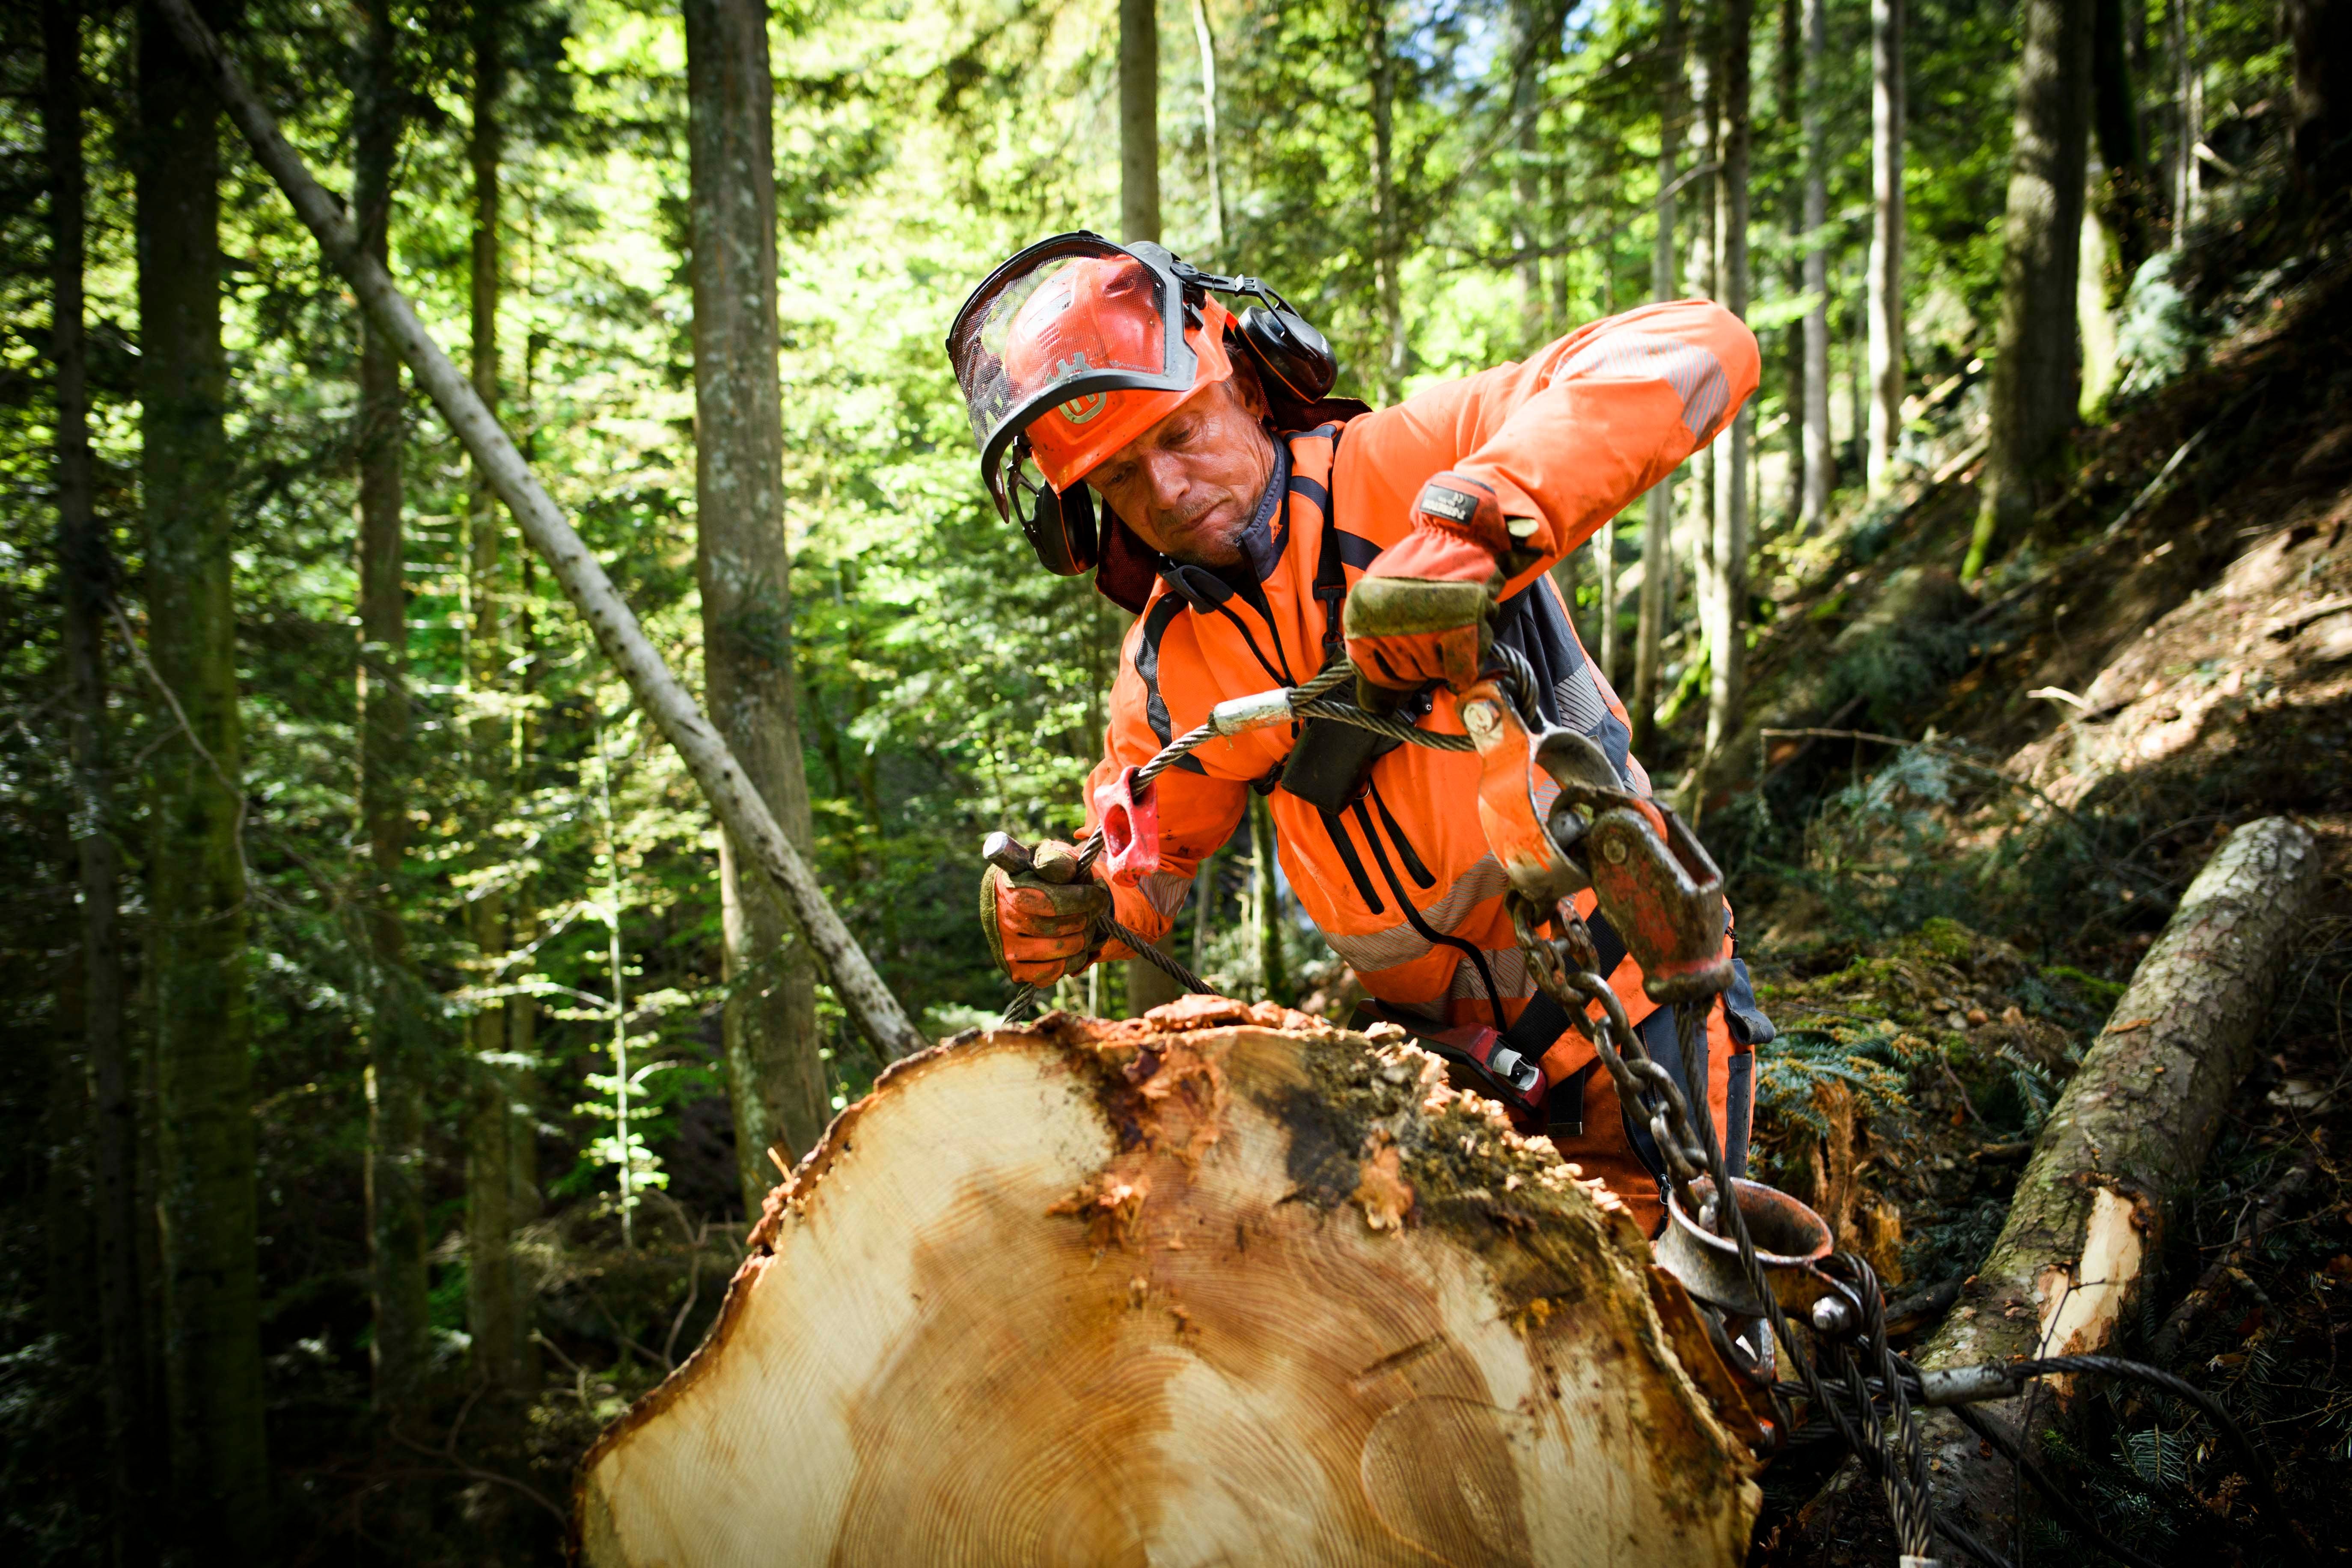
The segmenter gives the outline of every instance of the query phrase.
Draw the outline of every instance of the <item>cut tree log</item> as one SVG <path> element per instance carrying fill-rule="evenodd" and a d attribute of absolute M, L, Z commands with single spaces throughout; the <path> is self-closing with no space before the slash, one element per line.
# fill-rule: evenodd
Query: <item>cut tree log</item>
<path fill-rule="evenodd" d="M 1916 1363 L 1927 1371 L 2009 1359 L 2099 1353 L 2137 1301 L 2149 1261 L 2160 1256 L 2164 1224 L 2195 1181 L 2231 1097 L 2249 1070 L 2293 940 L 2320 888 L 2321 855 L 2311 833 L 2286 819 L 2272 817 L 2238 828 L 2197 877 L 2042 1130 L 1997 1243 Z M 2002 1542 L 2013 1528 L 2019 1491 L 2010 1469 L 1946 1413 L 1931 1412 L 1926 1424 L 1938 1501 L 1983 1541 Z M 2028 1454 L 2070 1393 L 2062 1385 L 1979 1411 L 2025 1433 Z"/>
<path fill-rule="evenodd" d="M 688 767 L 717 817 L 775 883 L 845 1010 L 887 1059 L 902 1058 L 931 1043 L 907 1018 L 729 747 L 667 664 L 627 605 L 477 393 L 430 335 L 383 266 L 366 250 L 339 200 L 320 186 L 189 0 L 153 0 L 179 39 L 335 270 L 341 272 L 541 556 L 646 711 Z"/>
<path fill-rule="evenodd" d="M 1626 1210 L 1538 1140 L 1520 1140 L 1491 1102 L 1449 1090 L 1439 1062 L 1399 1038 L 1374 1044 L 1286 1009 L 1194 995 L 1119 1025 L 1053 1014 L 1034 1028 L 969 1035 L 890 1068 L 771 1199 L 717 1325 L 691 1361 L 610 1428 L 584 1460 L 573 1501 L 579 1549 L 592 1568 L 793 1564 L 1738 1563 L 1758 1507 L 1748 1413 L 1680 1289 L 1657 1272 Z"/>

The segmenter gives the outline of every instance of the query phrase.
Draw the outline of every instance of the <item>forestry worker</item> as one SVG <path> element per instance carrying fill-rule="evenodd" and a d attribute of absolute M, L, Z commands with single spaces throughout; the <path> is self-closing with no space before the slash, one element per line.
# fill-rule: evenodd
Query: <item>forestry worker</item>
<path fill-rule="evenodd" d="M 1383 411 L 1328 396 L 1337 368 L 1323 337 L 1260 281 L 1202 273 L 1158 247 L 1072 234 L 1031 246 L 996 270 L 962 308 L 948 342 L 997 506 L 1023 527 L 1048 570 L 1093 574 L 1099 591 L 1132 613 L 1112 694 L 1105 752 L 1087 790 L 1091 828 L 1096 792 L 1205 720 L 1219 700 L 1299 684 L 1343 654 L 1358 666 L 1363 703 L 1460 735 L 1454 696 L 1474 682 L 1490 641 L 1515 648 L 1537 673 L 1545 719 L 1593 739 L 1631 790 L 1649 793 L 1622 702 L 1581 646 L 1548 569 L 1717 433 L 1758 384 L 1758 344 L 1738 318 L 1705 300 L 1658 304 L 1583 327 L 1518 363 L 1431 387 Z M 1506 876 L 1480 828 L 1475 755 L 1412 746 L 1328 720 L 1259 729 L 1197 747 L 1156 779 L 1160 867 L 1131 888 L 1070 873 L 1066 846 L 1037 858 L 1046 875 L 988 869 L 982 891 L 982 924 L 1007 974 L 1041 986 L 1127 951 L 1088 933 L 1099 911 L 1155 942 L 1172 926 L 1198 864 L 1233 834 L 1253 789 L 1268 796 L 1284 873 L 1303 907 L 1386 1016 L 1440 1042 L 1492 1027 L 1523 1061 L 1540 1061 L 1542 1105 L 1515 1111 L 1622 1197 L 1650 1229 L 1661 1222 L 1654 1144 L 1622 1113 L 1591 1045 L 1536 988 L 1505 910 Z M 1743 967 L 1705 1031 L 1704 1060 L 1684 1063 L 1669 1010 L 1656 1007 L 1588 890 L 1577 895 L 1609 977 L 1654 1058 L 1707 1096 L 1735 1173 L 1744 1168 L 1751 1118 L 1753 1046 L 1770 1038 Z M 1255 300 L 1235 317 L 1216 293 Z"/>

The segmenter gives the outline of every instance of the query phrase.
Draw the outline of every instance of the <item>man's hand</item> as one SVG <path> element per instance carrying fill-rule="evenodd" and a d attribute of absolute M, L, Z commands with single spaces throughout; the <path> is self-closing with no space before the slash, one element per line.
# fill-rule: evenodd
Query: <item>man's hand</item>
<path fill-rule="evenodd" d="M 1447 470 L 1427 481 L 1416 504 L 1412 533 L 1381 553 L 1349 594 L 1343 616 L 1348 657 L 1358 666 L 1360 701 L 1375 710 L 1394 706 L 1394 692 L 1413 690 L 1434 679 L 1460 693 L 1475 683 L 1491 635 L 1489 626 L 1503 577 L 1499 563 L 1510 549 L 1510 537 L 1495 490 L 1482 482 Z"/>
<path fill-rule="evenodd" d="M 1100 948 L 1090 931 L 1095 916 L 1108 913 L 1112 906 L 1110 891 L 1095 879 L 1076 875 L 1077 852 L 1069 845 L 1047 840 L 1032 852 L 1033 872 L 1011 874 L 992 864 L 985 869 L 981 888 L 979 914 L 998 967 L 1017 982 L 1043 987 L 1090 966 Z"/>

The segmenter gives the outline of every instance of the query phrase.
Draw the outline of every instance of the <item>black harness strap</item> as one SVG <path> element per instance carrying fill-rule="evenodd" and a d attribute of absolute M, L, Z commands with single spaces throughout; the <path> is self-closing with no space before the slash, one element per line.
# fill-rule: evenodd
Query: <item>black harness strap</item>
<path fill-rule="evenodd" d="M 1338 519 L 1326 512 L 1314 587 L 1314 596 L 1323 604 L 1326 616 L 1323 668 L 1328 668 L 1344 658 L 1342 607 L 1347 594 Z"/>

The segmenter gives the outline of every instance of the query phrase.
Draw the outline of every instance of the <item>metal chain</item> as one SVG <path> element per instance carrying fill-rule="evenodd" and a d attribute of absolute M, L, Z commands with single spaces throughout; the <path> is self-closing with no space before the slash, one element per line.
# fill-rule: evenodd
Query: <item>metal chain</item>
<path fill-rule="evenodd" d="M 1709 1226 L 1734 1242 L 1748 1288 L 1763 1307 L 1770 1331 L 1790 1351 L 1811 1405 L 1829 1417 L 1845 1444 L 1886 1487 L 1905 1555 L 1932 1559 L 1934 1517 L 1916 1424 L 1906 1402 L 1890 1400 L 1891 1433 L 1865 1391 L 1853 1407 L 1862 1413 L 1862 1426 L 1822 1376 L 1780 1306 L 1746 1224 L 1710 1114 L 1703 1106 L 1697 1119 L 1673 1077 L 1649 1056 L 1619 998 L 1602 977 L 1590 931 L 1570 908 L 1538 910 L 1515 891 L 1507 898 L 1515 928 L 1537 984 L 1591 1041 L 1623 1104 L 1634 1107 L 1647 1122 L 1665 1163 L 1674 1197 L 1695 1222 Z M 1853 1276 L 1857 1294 L 1876 1301 L 1876 1278 L 1863 1260 L 1843 1252 L 1835 1260 Z M 1676 1024 L 1685 1063 L 1710 1004 L 1683 1008 Z M 1865 1321 L 1876 1321 L 1879 1356 L 1885 1359 L 1882 1307 L 1867 1312 Z M 1694 1188 L 1700 1174 L 1707 1176 L 1717 1201 L 1704 1205 Z M 1537 927 L 1547 922 L 1562 929 L 1558 943 L 1543 937 Z M 1589 1011 L 1597 1003 L 1602 1011 L 1597 1019 Z"/>

